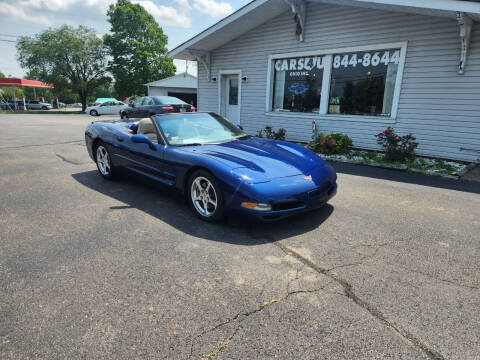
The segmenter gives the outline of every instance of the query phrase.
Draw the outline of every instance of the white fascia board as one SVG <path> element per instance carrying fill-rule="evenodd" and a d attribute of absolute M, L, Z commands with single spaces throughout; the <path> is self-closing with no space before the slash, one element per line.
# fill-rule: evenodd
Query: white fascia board
<path fill-rule="evenodd" d="M 363 3 L 371 3 L 398 6 L 416 7 L 419 8 L 439 10 L 450 11 L 456 11 L 472 13 L 476 14 L 480 14 L 480 3 L 473 2 L 469 1 L 447 0 L 353 0 L 354 2 Z"/>
<path fill-rule="evenodd" d="M 271 0 L 254 0 L 249 3 L 235 12 L 221 20 L 192 38 L 181 44 L 167 53 L 168 57 L 172 58 L 201 40 L 221 29 L 238 19 L 247 14 L 258 7 Z"/>

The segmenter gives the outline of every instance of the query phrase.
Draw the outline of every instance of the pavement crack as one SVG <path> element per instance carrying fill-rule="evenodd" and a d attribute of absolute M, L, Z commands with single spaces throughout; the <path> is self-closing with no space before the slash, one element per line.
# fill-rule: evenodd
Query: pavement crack
<path fill-rule="evenodd" d="M 66 144 L 71 144 L 80 143 L 84 141 L 85 140 L 72 140 L 68 141 L 55 143 L 35 144 L 26 145 L 7 147 L 0 147 L 0 150 L 4 150 L 17 149 L 35 147 L 50 146 Z"/>
<path fill-rule="evenodd" d="M 424 272 L 417 270 L 415 270 L 399 264 L 398 266 L 404 270 L 408 272 L 416 273 L 429 278 L 439 281 L 447 283 L 451 285 L 455 286 L 472 290 L 479 290 L 480 288 L 476 286 L 467 285 L 450 280 L 434 276 L 434 275 Z"/>
<path fill-rule="evenodd" d="M 325 288 L 328 284 L 320 288 L 307 290 L 300 290 L 288 291 L 286 295 L 282 297 L 273 299 L 265 302 L 261 305 L 250 311 L 237 313 L 235 316 L 220 323 L 211 328 L 204 331 L 193 338 L 190 347 L 190 359 L 193 355 L 193 348 L 196 343 L 201 337 L 218 329 L 230 323 L 238 321 L 238 325 L 232 334 L 220 342 L 213 351 L 202 357 L 200 360 L 211 359 L 218 355 L 230 343 L 241 328 L 242 328 L 241 323 L 251 316 L 262 311 L 267 308 L 285 301 L 290 297 L 295 295 L 319 292 Z M 287 286 L 287 290 L 290 285 L 290 281 Z"/>
<path fill-rule="evenodd" d="M 65 157 L 57 153 L 55 153 L 56 156 L 65 162 L 75 165 L 82 165 L 82 163 L 80 162 L 78 162 L 68 159 Z"/>
<path fill-rule="evenodd" d="M 271 243 L 279 248 L 287 255 L 294 257 L 315 271 L 330 278 L 342 286 L 344 291 L 344 295 L 373 316 L 383 323 L 388 327 L 393 330 L 405 340 L 425 353 L 430 359 L 439 360 L 445 360 L 442 354 L 431 348 L 414 335 L 389 318 L 385 315 L 373 305 L 359 298 L 356 294 L 352 285 L 348 282 L 337 275 L 331 272 L 331 270 L 322 268 L 312 262 L 301 255 L 278 242 L 274 241 Z"/>

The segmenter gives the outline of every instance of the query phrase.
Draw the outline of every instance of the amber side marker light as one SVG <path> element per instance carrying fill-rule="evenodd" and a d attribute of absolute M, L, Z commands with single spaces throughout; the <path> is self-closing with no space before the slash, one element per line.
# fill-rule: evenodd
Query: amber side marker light
<path fill-rule="evenodd" d="M 267 204 L 250 202 L 242 202 L 241 205 L 243 207 L 255 210 L 262 211 L 269 211 L 272 209 L 271 205 Z"/>

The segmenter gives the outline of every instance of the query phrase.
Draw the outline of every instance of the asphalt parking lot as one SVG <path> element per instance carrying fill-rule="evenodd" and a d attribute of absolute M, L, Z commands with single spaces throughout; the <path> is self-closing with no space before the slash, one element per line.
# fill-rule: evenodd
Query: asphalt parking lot
<path fill-rule="evenodd" d="M 273 224 L 248 226 L 234 221 L 208 225 L 195 218 L 183 202 L 150 184 L 128 176 L 114 182 L 102 180 L 83 145 L 84 127 L 93 119 L 85 115 L 0 115 L 0 359 L 40 359 L 198 359 L 207 356 L 223 359 L 480 359 L 480 184 L 356 166 L 337 165 L 339 188 L 337 196 L 324 209 Z"/>

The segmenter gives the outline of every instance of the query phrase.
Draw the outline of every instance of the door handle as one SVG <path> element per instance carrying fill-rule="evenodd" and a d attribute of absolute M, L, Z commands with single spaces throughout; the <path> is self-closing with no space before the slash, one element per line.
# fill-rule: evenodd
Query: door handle
<path fill-rule="evenodd" d="M 117 139 L 119 142 L 123 142 L 125 140 L 121 137 L 117 137 Z"/>

